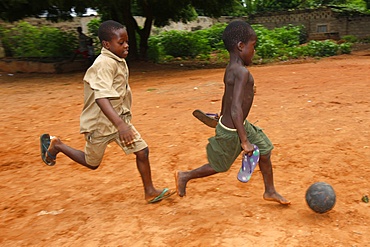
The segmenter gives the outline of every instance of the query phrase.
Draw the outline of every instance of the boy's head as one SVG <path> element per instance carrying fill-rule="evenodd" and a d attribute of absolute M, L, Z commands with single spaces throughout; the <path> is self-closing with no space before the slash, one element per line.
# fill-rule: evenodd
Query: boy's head
<path fill-rule="evenodd" d="M 253 29 L 249 24 L 244 21 L 239 20 L 235 20 L 228 24 L 223 33 L 222 38 L 223 41 L 226 49 L 230 52 L 237 48 L 238 43 L 241 42 L 245 44 L 246 44 L 252 39 L 256 39 L 256 34 Z"/>
<path fill-rule="evenodd" d="M 116 55 L 121 58 L 123 58 L 127 57 L 128 53 L 128 36 L 127 31 L 125 26 L 117 22 L 112 20 L 108 20 L 108 21 L 103 22 L 100 26 L 98 30 L 98 36 L 101 43 L 104 48 L 109 50 Z"/>
<path fill-rule="evenodd" d="M 117 22 L 112 20 L 110 20 L 103 22 L 99 27 L 98 31 L 98 35 L 100 42 L 103 42 L 103 40 L 107 41 L 111 41 L 111 40 L 114 36 L 116 31 L 120 29 L 125 29 L 125 26 L 120 23 Z"/>

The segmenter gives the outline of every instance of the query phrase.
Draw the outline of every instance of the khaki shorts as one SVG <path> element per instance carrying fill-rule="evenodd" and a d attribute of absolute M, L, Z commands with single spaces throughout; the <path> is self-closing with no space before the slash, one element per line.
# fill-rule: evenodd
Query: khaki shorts
<path fill-rule="evenodd" d="M 220 120 L 216 127 L 216 136 L 209 138 L 209 142 L 206 147 L 208 160 L 211 167 L 217 172 L 224 172 L 230 169 L 231 166 L 240 154 L 242 150 L 240 140 L 236 129 L 232 129 L 225 127 Z M 245 120 L 244 127 L 248 134 L 247 139 L 248 137 L 249 142 L 256 145 L 260 150 L 260 155 L 265 155 L 269 153 L 273 149 L 273 145 L 269 139 L 262 130 L 262 129 L 252 124 Z"/>
<path fill-rule="evenodd" d="M 85 147 L 85 159 L 87 163 L 91 166 L 95 167 L 99 166 L 103 158 L 106 148 L 108 144 L 114 141 L 121 147 L 125 154 L 129 154 L 137 152 L 144 149 L 148 146 L 146 142 L 142 139 L 138 131 L 134 127 L 131 123 L 128 123 L 131 127 L 135 134 L 135 138 L 133 144 L 129 145 L 124 145 L 120 140 L 118 132 L 107 136 L 99 136 L 97 132 L 85 133 L 85 138 L 86 142 Z"/>

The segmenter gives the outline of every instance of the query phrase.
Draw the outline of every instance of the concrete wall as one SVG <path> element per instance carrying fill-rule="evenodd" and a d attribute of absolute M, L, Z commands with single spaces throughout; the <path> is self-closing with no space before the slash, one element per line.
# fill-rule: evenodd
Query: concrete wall
<path fill-rule="evenodd" d="M 270 29 L 277 27 L 285 26 L 289 24 L 296 25 L 304 25 L 307 29 L 309 35 L 309 39 L 314 39 L 339 38 L 345 35 L 353 35 L 359 38 L 370 37 L 370 15 L 361 15 L 350 17 L 337 13 L 328 8 L 318 8 L 320 9 L 312 10 L 286 11 L 278 13 L 269 13 L 251 16 L 249 20 L 250 24 L 261 24 Z M 326 26 L 326 31 L 320 30 L 320 26 L 322 28 Z"/>
<path fill-rule="evenodd" d="M 163 27 L 152 27 L 152 34 L 157 34 L 160 32 L 165 31 L 176 30 L 193 31 L 208 28 L 212 26 L 219 21 L 216 19 L 211 18 L 203 16 L 199 16 L 196 20 L 187 23 L 177 22 L 170 22 L 170 25 Z M 135 17 L 136 20 L 139 26 L 144 26 L 145 18 L 141 17 Z"/>

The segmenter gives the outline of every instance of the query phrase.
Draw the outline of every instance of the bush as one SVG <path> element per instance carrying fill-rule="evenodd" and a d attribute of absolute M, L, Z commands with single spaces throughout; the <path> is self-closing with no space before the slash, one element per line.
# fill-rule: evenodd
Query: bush
<path fill-rule="evenodd" d="M 370 43 L 370 36 L 366 36 L 368 37 L 362 38 L 361 37 L 360 42 L 365 43 Z"/>
<path fill-rule="evenodd" d="M 270 30 L 260 25 L 252 25 L 258 37 L 255 56 L 253 61 L 260 64 L 279 60 L 281 61 L 303 57 L 323 57 L 336 55 L 350 53 L 352 47 L 351 43 L 344 43 L 339 45 L 332 41 L 311 41 L 305 44 L 307 37 L 307 32 L 304 26 L 294 26 L 290 25 Z M 210 60 L 215 59 L 219 60 L 218 54 L 223 54 L 221 61 L 225 61 L 225 49 L 222 40 L 222 33 L 227 24 L 217 24 L 208 29 L 198 30 L 193 32 L 181 31 L 169 31 L 155 36 L 151 36 L 149 40 L 149 59 L 156 62 L 170 59 L 174 57 L 206 59 Z"/>
<path fill-rule="evenodd" d="M 339 45 L 339 50 L 341 54 L 350 54 L 351 52 L 352 47 L 352 43 L 344 43 Z"/>
<path fill-rule="evenodd" d="M 270 32 L 269 37 L 274 40 L 276 44 L 279 44 L 284 47 L 289 47 L 296 46 L 300 44 L 300 39 L 299 41 L 300 35 L 300 31 L 299 27 L 295 27 L 291 25 L 289 25 L 284 27 L 278 28 L 276 28 Z"/>
<path fill-rule="evenodd" d="M 2 39 L 7 56 L 8 55 L 19 58 L 47 58 L 66 57 L 71 56 L 74 48 L 78 45 L 75 34 L 64 32 L 59 29 L 51 27 L 42 27 L 40 28 L 33 26 L 26 22 L 20 22 L 16 27 L 2 31 Z"/>
<path fill-rule="evenodd" d="M 331 56 L 339 54 L 347 54 L 351 52 L 352 44 L 355 40 L 355 36 L 343 36 L 344 43 L 339 45 L 332 41 L 311 41 L 303 45 L 308 36 L 304 26 L 294 26 L 290 25 L 270 30 L 260 25 L 252 25 L 258 37 L 254 61 L 258 61 L 258 63 L 264 63 L 271 61 L 294 59 L 302 57 L 320 57 Z M 224 62 L 228 54 L 224 46 L 222 39 L 222 34 L 227 24 L 217 24 L 209 28 L 192 32 L 186 31 L 169 31 L 150 36 L 148 42 L 148 57 L 151 61 L 158 62 L 169 61 L 175 58 L 204 60 L 213 62 L 217 60 Z M 62 31 L 56 28 L 48 27 L 37 28 L 26 22 L 21 22 L 14 28 L 10 29 L 0 28 L 0 33 L 5 51 L 7 56 L 22 57 L 69 57 L 78 45 L 77 34 L 74 32 L 70 33 Z M 94 19 L 88 23 L 89 33 L 95 38 L 94 42 L 96 47 L 101 45 L 97 38 L 97 31 L 101 21 L 100 19 Z M 141 42 L 137 33 L 138 43 Z M 100 52 L 99 46 L 95 51 Z"/>
<path fill-rule="evenodd" d="M 223 45 L 222 35 L 224 30 L 227 25 L 226 23 L 218 23 L 220 24 L 216 24 L 211 27 L 207 29 L 195 31 L 195 33 L 201 37 L 203 39 L 207 40 L 208 45 L 210 46 L 212 50 L 215 50 L 224 49 L 224 43 Z"/>
<path fill-rule="evenodd" d="M 162 41 L 162 36 L 158 35 L 156 36 L 150 36 L 148 40 L 148 58 L 149 60 L 154 62 L 157 63 L 162 61 L 165 54 L 163 50 L 163 47 L 161 43 Z"/>
<path fill-rule="evenodd" d="M 352 43 L 356 43 L 358 40 L 356 36 L 350 35 L 346 35 L 341 38 L 341 39 L 345 41 L 345 42 Z"/>
<path fill-rule="evenodd" d="M 323 41 L 316 41 L 312 40 L 305 45 L 297 48 L 297 54 L 301 57 L 326 57 L 333 56 L 341 54 L 348 54 L 351 52 L 352 44 L 350 43 L 343 43 L 338 45 L 338 44 L 333 41 L 329 40 Z"/>
<path fill-rule="evenodd" d="M 290 25 L 283 27 L 270 30 L 260 25 L 253 25 L 258 38 L 256 49 L 256 53 L 262 58 L 277 58 L 281 60 L 286 60 L 289 58 L 297 57 L 296 53 L 293 48 L 298 46 L 305 38 L 304 34 L 305 30 L 303 26 L 294 26 Z"/>
<path fill-rule="evenodd" d="M 94 48 L 96 55 L 100 53 L 101 47 L 102 49 L 100 41 L 98 37 L 98 31 L 99 27 L 102 22 L 101 19 L 92 19 L 91 21 L 87 23 L 88 30 L 89 34 L 88 36 L 92 37 L 93 41 Z"/>
<path fill-rule="evenodd" d="M 161 38 L 163 47 L 165 54 L 170 55 L 174 57 L 189 57 L 193 58 L 202 53 L 205 53 L 210 50 L 207 40 L 198 34 L 190 32 L 173 30 L 163 33 Z"/>
<path fill-rule="evenodd" d="M 272 58 L 277 57 L 278 53 L 278 48 L 273 40 L 269 39 L 262 38 L 257 47 L 256 48 L 256 52 L 260 57 L 265 58 Z"/>
<path fill-rule="evenodd" d="M 307 42 L 308 38 L 308 33 L 306 27 L 304 25 L 300 25 L 299 27 L 298 25 L 299 31 L 299 44 L 303 44 Z"/>
<path fill-rule="evenodd" d="M 333 56 L 338 54 L 339 46 L 334 42 L 329 40 L 321 41 L 315 41 L 313 40 L 309 42 L 307 46 L 309 52 L 307 53 L 311 56 L 316 57 L 324 57 Z"/>

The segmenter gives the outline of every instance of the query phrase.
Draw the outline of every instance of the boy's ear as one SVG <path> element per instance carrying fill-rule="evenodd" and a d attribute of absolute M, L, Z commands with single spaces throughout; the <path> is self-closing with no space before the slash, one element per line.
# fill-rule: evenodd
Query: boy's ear
<path fill-rule="evenodd" d="M 244 46 L 244 43 L 240 41 L 237 43 L 237 48 L 239 51 L 243 51 L 242 50 Z"/>
<path fill-rule="evenodd" d="M 102 44 L 104 48 L 109 50 L 110 45 L 109 42 L 108 42 L 104 40 L 103 39 Z"/>

